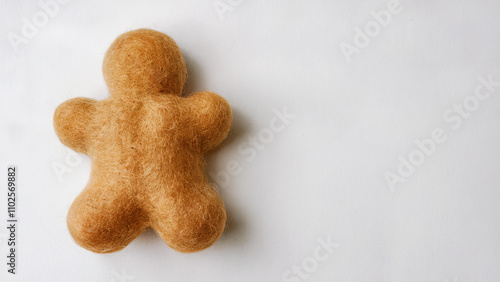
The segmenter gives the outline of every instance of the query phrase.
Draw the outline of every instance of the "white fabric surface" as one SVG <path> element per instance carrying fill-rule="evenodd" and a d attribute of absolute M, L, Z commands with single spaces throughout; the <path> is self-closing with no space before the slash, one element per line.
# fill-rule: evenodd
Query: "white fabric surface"
<path fill-rule="evenodd" d="M 500 2 L 495 0 L 392 1 L 242 1 L 238 0 L 200 1 L 71 1 L 64 3 L 49 1 L 0 1 L 0 188 L 0 211 L 6 225 L 7 165 L 18 166 L 18 191 L 17 275 L 7 274 L 6 255 L 0 259 L 0 281 L 500 281 L 500 86 L 480 79 L 500 81 Z M 212 248 L 191 255 L 174 252 L 153 231 L 147 231 L 121 252 L 99 256 L 74 244 L 64 221 L 69 206 L 88 181 L 90 165 L 88 157 L 74 154 L 59 142 L 53 130 L 52 115 L 57 105 L 69 98 L 80 96 L 102 99 L 108 95 L 101 71 L 102 58 L 110 43 L 122 32 L 142 27 L 158 29 L 174 38 L 184 53 L 189 70 L 188 92 L 212 90 L 229 100 L 235 114 L 231 136 L 222 149 L 209 157 L 207 171 L 218 185 L 229 212 L 228 229 Z M 7 254 L 7 229 L 0 227 L 0 253 Z M 391 189 L 386 177 L 398 182 Z"/>

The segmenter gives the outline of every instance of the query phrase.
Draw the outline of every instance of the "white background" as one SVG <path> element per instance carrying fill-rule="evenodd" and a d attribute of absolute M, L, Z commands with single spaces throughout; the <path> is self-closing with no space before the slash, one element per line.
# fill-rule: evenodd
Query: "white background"
<path fill-rule="evenodd" d="M 480 83 L 478 77 L 500 81 L 500 1 L 402 0 L 397 14 L 393 14 L 386 27 L 375 30 L 372 12 L 387 11 L 388 1 L 210 1 L 71 1 L 45 12 L 38 1 L 0 1 L 0 108 L 1 226 L 6 225 L 7 165 L 18 167 L 18 192 L 17 275 L 7 274 L 7 229 L 0 227 L 0 281 L 500 281 L 500 86 L 493 87 L 491 96 L 481 101 L 472 97 Z M 229 219 L 225 233 L 213 247 L 199 253 L 181 254 L 169 248 L 153 231 L 147 231 L 121 252 L 105 255 L 92 253 L 74 244 L 64 221 L 69 206 L 88 181 L 90 165 L 88 157 L 74 154 L 60 143 L 53 130 L 52 114 L 62 101 L 79 96 L 103 99 L 108 95 L 101 71 L 102 58 L 110 43 L 121 33 L 141 27 L 158 29 L 174 38 L 185 55 L 189 74 L 186 92 L 213 90 L 227 99 L 235 111 L 231 135 L 220 150 L 208 157 L 207 171 L 212 173 L 227 207 Z M 411 154 L 420 164 L 391 190 L 385 175 L 396 171 Z M 340 47 L 343 43 L 355 46 L 356 29 L 368 26 L 372 32 L 368 44 L 347 58 Z M 446 138 L 420 161 L 416 141 L 431 138 L 434 130 L 442 130 Z M 270 124 L 283 109 L 294 116 L 282 131 L 270 131 Z M 465 102 L 471 110 L 465 119 L 448 110 Z M 36 33 L 22 35 L 26 21 L 39 24 Z M 238 164 L 237 172 L 222 180 L 228 164 Z M 320 240 L 336 243 L 332 253 L 321 248 Z M 25 39 L 16 46 L 10 40 L 13 34 Z M 442 118 L 448 112 L 454 121 Z M 248 142 L 257 137 L 257 145 Z"/>

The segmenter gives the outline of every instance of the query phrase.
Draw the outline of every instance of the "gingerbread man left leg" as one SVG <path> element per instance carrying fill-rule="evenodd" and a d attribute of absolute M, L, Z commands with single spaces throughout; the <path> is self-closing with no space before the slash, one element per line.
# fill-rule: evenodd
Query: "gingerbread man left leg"
<path fill-rule="evenodd" d="M 122 249 L 138 236 L 149 226 L 147 213 L 143 209 L 139 200 L 135 198 L 135 194 L 133 189 L 123 189 L 120 194 L 116 194 L 116 187 L 105 182 L 91 181 L 78 197 L 74 201 L 68 213 L 67 222 L 69 230 L 74 239 L 80 246 L 97 253 L 105 253 L 114 252 Z"/>

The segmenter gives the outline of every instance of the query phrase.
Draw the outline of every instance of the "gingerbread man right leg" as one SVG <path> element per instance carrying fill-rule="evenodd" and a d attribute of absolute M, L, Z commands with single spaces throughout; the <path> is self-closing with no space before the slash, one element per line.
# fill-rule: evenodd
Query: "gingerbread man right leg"
<path fill-rule="evenodd" d="M 221 235 L 225 227 L 226 221 L 226 213 L 223 202 L 214 188 L 205 183 L 200 183 L 187 187 L 176 187 L 168 190 L 160 196 L 156 196 L 151 201 L 154 208 L 151 215 L 151 225 L 167 244 L 172 248 L 180 252 L 187 253 L 196 252 L 207 248 L 214 244 Z"/>

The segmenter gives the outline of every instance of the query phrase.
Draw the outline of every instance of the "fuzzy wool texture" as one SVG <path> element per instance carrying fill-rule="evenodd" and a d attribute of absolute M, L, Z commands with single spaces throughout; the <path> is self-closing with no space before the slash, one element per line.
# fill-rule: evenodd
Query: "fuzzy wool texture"
<path fill-rule="evenodd" d="M 67 224 L 72 237 L 80 246 L 97 253 L 115 252 L 124 248 L 147 228 L 153 228 L 170 247 L 180 252 L 189 253 L 203 250 L 216 242 L 223 232 L 226 222 L 226 212 L 219 194 L 208 183 L 205 171 L 205 154 L 218 147 L 227 136 L 231 125 L 232 116 L 230 107 L 226 100 L 213 92 L 199 92 L 187 97 L 181 97 L 187 73 L 182 54 L 175 41 L 163 33 L 147 29 L 139 29 L 122 34 L 114 41 L 106 53 L 103 64 L 103 74 L 111 96 L 101 101 L 81 97 L 68 100 L 58 106 L 54 114 L 54 128 L 61 142 L 74 150 L 89 155 L 92 164 L 89 182 L 70 207 L 67 218 Z"/>

